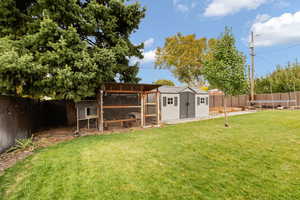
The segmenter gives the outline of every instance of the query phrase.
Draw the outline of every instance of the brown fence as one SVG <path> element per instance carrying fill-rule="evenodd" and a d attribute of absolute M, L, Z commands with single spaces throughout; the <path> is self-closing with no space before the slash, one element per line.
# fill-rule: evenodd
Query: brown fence
<path fill-rule="evenodd" d="M 264 103 L 258 103 L 258 104 L 266 106 L 300 106 L 300 92 L 291 92 L 289 93 L 284 93 L 264 94 L 259 94 L 255 95 L 255 100 L 259 102 L 260 101 L 264 101 Z M 227 107 L 242 107 L 249 106 L 249 95 L 241 95 L 237 96 L 230 96 L 226 97 L 226 101 Z M 225 106 L 224 105 L 224 96 L 222 95 L 210 95 L 210 109 L 212 109 Z"/>
<path fill-rule="evenodd" d="M 25 138 L 29 136 L 34 132 L 48 127 L 54 127 L 63 126 L 67 125 L 66 106 L 66 102 L 62 101 L 35 101 L 30 99 L 5 96 L 0 96 L 0 153 L 14 144 L 16 139 Z"/>
<path fill-rule="evenodd" d="M 31 101 L 26 99 L 17 98 L 2 96 L 0 96 L 0 153 L 10 146 L 15 142 L 15 139 L 28 137 L 31 133 L 31 111 L 30 113 L 31 107 Z"/>
<path fill-rule="evenodd" d="M 241 95 L 237 96 L 227 96 L 226 99 L 226 105 L 229 107 L 238 107 L 247 106 L 249 97 L 247 96 L 249 95 Z M 211 95 L 210 97 L 209 104 L 210 108 L 223 107 L 224 105 L 224 96 L 222 95 Z"/>

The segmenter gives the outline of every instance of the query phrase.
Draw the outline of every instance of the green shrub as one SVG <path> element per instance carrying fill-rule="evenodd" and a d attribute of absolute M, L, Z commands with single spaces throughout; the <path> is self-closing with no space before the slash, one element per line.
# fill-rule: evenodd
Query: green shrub
<path fill-rule="evenodd" d="M 32 151 L 35 147 L 33 140 L 33 134 L 30 138 L 20 139 L 16 139 L 15 141 L 15 145 L 8 149 L 7 152 L 10 152 L 18 150 L 23 150 L 31 147 L 32 149 Z"/>

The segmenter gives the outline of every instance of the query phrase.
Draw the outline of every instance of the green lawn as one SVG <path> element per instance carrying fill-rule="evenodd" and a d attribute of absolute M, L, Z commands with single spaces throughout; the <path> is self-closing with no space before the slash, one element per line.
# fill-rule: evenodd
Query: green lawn
<path fill-rule="evenodd" d="M 150 129 L 124 134 L 82 137 L 75 140 L 40 150 L 32 156 L 6 171 L 0 179 L 0 198 L 7 199 L 26 199 L 30 200 L 39 199 L 104 199 L 137 200 L 141 199 L 166 200 L 198 199 L 225 200 L 270 200 L 274 199 L 291 200 L 300 199 L 300 111 L 271 111 L 239 116 L 231 117 L 231 128 L 223 128 L 223 119 L 219 119 L 175 125 L 156 129 Z"/>

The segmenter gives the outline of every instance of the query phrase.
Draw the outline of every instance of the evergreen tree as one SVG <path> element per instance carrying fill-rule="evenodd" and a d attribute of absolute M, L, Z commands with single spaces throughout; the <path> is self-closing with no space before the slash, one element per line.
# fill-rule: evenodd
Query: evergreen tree
<path fill-rule="evenodd" d="M 0 1 L 0 93 L 38 98 L 46 96 L 56 99 L 64 99 L 77 100 L 94 95 L 101 83 L 114 81 L 117 75 L 122 82 L 138 82 L 140 78 L 137 78 L 138 68 L 137 64 L 130 66 L 129 61 L 130 57 L 137 57 L 142 58 L 141 50 L 144 46 L 131 44 L 129 37 L 139 26 L 141 20 L 144 16 L 146 10 L 137 3 L 130 4 L 122 0 L 26 0 L 22 1 L 16 0 Z"/>

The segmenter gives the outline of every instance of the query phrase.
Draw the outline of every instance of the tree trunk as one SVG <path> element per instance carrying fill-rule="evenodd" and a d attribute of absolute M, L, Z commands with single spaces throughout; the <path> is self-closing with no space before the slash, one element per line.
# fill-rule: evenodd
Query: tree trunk
<path fill-rule="evenodd" d="M 224 125 L 225 127 L 229 127 L 228 117 L 227 112 L 227 107 L 226 103 L 227 105 L 226 99 L 226 95 L 223 96 L 224 100 L 223 103 L 224 101 Z"/>
<path fill-rule="evenodd" d="M 68 101 L 66 102 L 67 122 L 68 126 L 75 126 L 77 121 L 75 104 L 73 101 Z"/>

